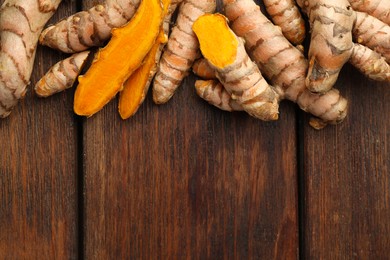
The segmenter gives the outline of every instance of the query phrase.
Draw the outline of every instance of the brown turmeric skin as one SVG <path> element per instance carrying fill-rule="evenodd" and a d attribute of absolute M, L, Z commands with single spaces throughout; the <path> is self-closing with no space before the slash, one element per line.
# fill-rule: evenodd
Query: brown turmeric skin
<path fill-rule="evenodd" d="M 39 39 L 41 44 L 66 53 L 71 53 L 83 51 L 93 46 L 100 46 L 111 37 L 111 30 L 122 26 L 128 22 L 133 16 L 140 4 L 140 0 L 107 0 L 102 4 L 98 4 L 86 11 L 82 11 L 70 16 L 54 25 L 50 26 L 43 31 Z"/>
<path fill-rule="evenodd" d="M 358 69 L 361 73 L 365 75 L 371 79 L 378 81 L 386 81 L 390 82 L 390 66 L 382 56 L 378 53 L 360 44 L 354 44 L 353 52 L 349 61 L 352 65 Z"/>
<path fill-rule="evenodd" d="M 305 37 L 306 32 L 305 27 L 305 23 L 299 10 L 294 0 L 263 0 L 266 10 L 274 24 L 280 27 L 284 36 L 292 43 L 295 45 L 301 45 Z"/>
<path fill-rule="evenodd" d="M 390 1 L 386 0 L 349 0 L 349 2 L 354 10 L 367 13 L 368 14 L 377 18 L 382 21 L 388 25 L 390 25 Z"/>
<path fill-rule="evenodd" d="M 390 62 L 390 26 L 381 21 L 374 17 L 365 13 L 360 12 L 356 12 L 356 21 L 353 30 L 353 36 L 356 42 L 366 46 L 382 55 L 389 64 Z"/>
<path fill-rule="evenodd" d="M 43 97 L 47 97 L 64 90 L 73 86 L 84 65 L 90 51 L 85 51 L 83 52 L 77 53 L 59 62 L 52 66 L 48 72 L 36 83 L 35 88 L 35 92 L 38 96 Z"/>
<path fill-rule="evenodd" d="M 246 47 L 251 57 L 257 64 L 264 75 L 274 87 L 280 99 L 288 99 L 298 104 L 301 109 L 319 118 L 324 122 L 330 124 L 340 123 L 345 117 L 347 113 L 347 101 L 340 95 L 338 91 L 334 91 L 331 99 L 324 95 L 323 100 L 327 100 L 326 109 L 316 109 L 319 104 L 315 102 L 319 95 L 314 94 L 307 90 L 305 83 L 306 74 L 308 67 L 308 63 L 302 52 L 290 44 L 288 40 L 284 37 L 279 28 L 272 24 L 261 12 L 259 7 L 251 0 L 224 0 L 224 10 L 226 15 L 231 22 L 232 30 L 239 36 L 244 38 Z"/>
<path fill-rule="evenodd" d="M 102 49 L 97 53 L 91 66 L 85 75 L 79 77 L 79 84 L 76 90 L 74 100 L 74 110 L 77 115 L 90 116 L 97 112 L 115 96 L 122 88 L 125 81 L 142 63 L 145 57 L 152 47 L 160 31 L 163 15 L 162 8 L 160 0 L 152 0 L 148 1 L 142 1 L 141 4 L 133 18 L 125 27 L 112 30 L 112 37 L 106 47 Z"/>
<path fill-rule="evenodd" d="M 218 80 L 196 80 L 195 85 L 196 92 L 198 96 L 205 100 L 212 105 L 217 107 L 222 110 L 231 112 L 234 111 L 242 111 L 243 107 L 234 100 L 232 99 L 230 94 Z"/>
<path fill-rule="evenodd" d="M 43 1 L 35 0 L 5 0 L 1 6 L 0 13 L 0 108 L 0 117 L 5 117 L 9 115 L 12 109 L 25 94 L 29 83 L 33 67 L 39 35 L 47 21 L 51 18 L 62 0 Z"/>
<path fill-rule="evenodd" d="M 311 1 L 305 0 L 298 0 L 297 2 L 306 13 L 309 19 L 311 30 L 311 38 L 308 56 L 309 58 L 309 68 L 306 80 L 306 85 L 311 91 L 324 93 L 333 87 L 343 66 L 349 59 L 352 53 L 353 46 L 352 37 L 352 29 L 356 16 L 354 11 L 347 0 L 315 0 Z"/>
<path fill-rule="evenodd" d="M 243 41 L 237 37 L 229 27 L 226 18 L 220 14 L 205 14 L 196 20 L 193 26 L 193 29 L 200 43 L 200 49 L 203 55 L 216 72 L 216 76 L 230 94 L 231 98 L 241 105 L 244 110 L 252 116 L 266 121 L 278 119 L 278 108 L 277 95 L 264 79 L 255 63 L 249 57 L 246 52 Z"/>
<path fill-rule="evenodd" d="M 195 35 L 192 30 L 192 26 L 195 20 L 204 13 L 211 13 L 215 11 L 216 5 L 216 0 L 204 0 L 200 1 L 196 0 L 187 0 L 182 3 L 179 10 L 176 24 L 173 28 L 163 54 L 159 63 L 158 69 L 153 84 L 153 99 L 156 104 L 162 104 L 167 102 L 172 96 L 181 83 L 184 78 L 188 73 L 193 63 L 199 56 L 199 44 Z"/>
<path fill-rule="evenodd" d="M 297 101 L 293 101 L 297 103 L 301 109 L 315 116 L 310 120 L 310 125 L 316 129 L 320 129 L 324 127 L 328 124 L 335 124 L 341 122 L 347 114 L 347 101 L 340 94 L 338 90 L 333 89 L 323 94 L 310 92 L 302 83 L 303 87 Z M 199 96 L 211 104 L 225 111 L 240 111 L 244 109 L 236 102 L 226 95 L 227 91 L 220 88 L 222 85 L 217 79 L 214 71 L 214 78 L 209 80 L 198 80 L 195 87 Z M 279 87 L 278 92 L 279 101 L 287 97 Z M 201 77 L 196 69 L 193 70 L 196 75 Z M 210 66 L 207 70 L 213 70 Z"/>

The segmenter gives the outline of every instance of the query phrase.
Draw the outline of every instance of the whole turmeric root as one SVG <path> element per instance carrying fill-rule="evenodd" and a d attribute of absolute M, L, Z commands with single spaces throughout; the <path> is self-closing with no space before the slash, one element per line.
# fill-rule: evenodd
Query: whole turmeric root
<path fill-rule="evenodd" d="M 347 101 L 340 94 L 338 90 L 333 89 L 323 94 L 311 92 L 301 84 L 303 86 L 298 96 L 297 100 L 291 100 L 297 103 L 301 109 L 315 116 L 310 122 L 311 126 L 316 129 L 320 129 L 324 127 L 328 124 L 336 124 L 341 122 L 345 118 L 347 111 Z M 197 80 L 195 84 L 196 91 L 199 96 L 211 104 L 225 111 L 240 111 L 244 109 L 239 104 L 228 95 L 228 91 L 224 89 L 223 85 L 217 80 L 215 69 L 214 72 L 214 78 L 207 80 Z M 285 91 L 279 87 L 278 92 L 279 101 L 288 96 L 282 91 Z M 192 69 L 196 75 L 202 77 L 203 71 L 196 68 Z M 210 65 L 209 68 L 203 68 L 209 71 L 214 70 Z M 303 82 L 303 75 L 300 80 Z"/>
<path fill-rule="evenodd" d="M 309 67 L 306 84 L 311 91 L 324 93 L 333 87 L 338 77 L 340 71 L 343 66 L 349 59 L 352 53 L 353 46 L 352 37 L 352 30 L 354 22 L 356 18 L 356 14 L 349 4 L 348 0 L 315 0 L 311 1 L 305 0 L 298 0 L 297 2 L 309 18 L 311 29 L 311 39 L 308 56 L 309 56 Z"/>
<path fill-rule="evenodd" d="M 39 36 L 44 26 L 54 13 L 62 0 L 41 1 L 37 0 L 5 0 L 0 9 L 0 103 L 0 117 L 5 117 L 9 115 L 12 109 L 25 94 L 27 86 L 30 82 L 31 75 Z"/>
<path fill-rule="evenodd" d="M 130 20 L 136 12 L 141 0 L 106 0 L 104 4 L 98 4 L 86 11 L 82 11 L 70 16 L 54 25 L 47 27 L 41 34 L 39 40 L 41 44 L 66 53 L 73 53 L 83 51 L 93 46 L 102 46 L 104 42 L 111 37 L 111 30 L 122 26 Z"/>
<path fill-rule="evenodd" d="M 84 65 L 90 51 L 83 51 L 85 52 L 76 53 L 69 57 L 59 62 L 52 66 L 48 72 L 36 83 L 35 87 L 35 91 L 38 96 L 43 97 L 47 97 L 59 92 L 60 92 L 73 86 Z"/>
<path fill-rule="evenodd" d="M 196 80 L 195 85 L 196 93 L 202 98 L 211 104 L 217 107 L 222 110 L 231 112 L 234 111 L 242 111 L 243 107 L 234 100 L 232 98 L 230 94 L 218 80 Z"/>
<path fill-rule="evenodd" d="M 292 43 L 295 45 L 303 44 L 302 43 L 305 38 L 305 23 L 297 6 L 294 0 L 263 0 L 266 10 L 274 24 L 280 26 L 284 36 Z"/>
<path fill-rule="evenodd" d="M 358 69 L 361 73 L 374 80 L 379 81 L 390 81 L 390 66 L 382 56 L 378 53 L 360 44 L 354 44 L 353 52 L 349 61 L 352 65 Z"/>
<path fill-rule="evenodd" d="M 205 14 L 198 18 L 193 25 L 193 29 L 199 41 L 201 51 L 203 55 L 216 72 L 216 76 L 230 94 L 231 98 L 241 105 L 244 110 L 251 115 L 262 120 L 274 120 L 278 119 L 278 104 L 277 95 L 262 76 L 256 64 L 252 62 L 246 52 L 243 41 L 235 35 L 228 26 L 226 18 L 220 14 Z"/>
<path fill-rule="evenodd" d="M 153 99 L 156 104 L 161 104 L 165 103 L 171 98 L 175 91 L 179 86 L 191 67 L 196 58 L 199 57 L 199 44 L 193 31 L 192 30 L 192 26 L 195 20 L 204 13 L 211 13 L 215 11 L 216 5 L 216 0 L 204 0 L 200 1 L 194 0 L 185 0 L 181 5 L 179 11 L 176 24 L 173 28 L 168 40 L 166 47 L 160 61 L 158 68 L 153 84 Z"/>
<path fill-rule="evenodd" d="M 280 29 L 269 21 L 261 12 L 259 6 L 255 4 L 252 0 L 223 0 L 225 14 L 231 22 L 232 30 L 239 36 L 244 38 L 246 47 L 251 57 L 257 64 L 261 71 L 274 87 L 279 95 L 280 99 L 288 99 L 298 104 L 301 109 L 321 119 L 326 124 L 335 124 L 341 122 L 345 117 L 347 113 L 347 101 L 340 95 L 338 91 L 332 91 L 329 96 L 311 93 L 305 86 L 305 80 L 308 67 L 308 63 L 302 52 L 293 46 L 289 42 L 283 35 Z M 321 107 L 319 102 L 317 100 L 322 102 Z"/>
<path fill-rule="evenodd" d="M 376 18 L 372 16 L 365 13 L 360 12 L 356 12 L 356 21 L 352 32 L 354 38 L 356 42 L 366 46 L 382 55 L 389 64 L 390 62 L 390 26 Z"/>
<path fill-rule="evenodd" d="M 387 24 L 390 25 L 390 1 L 386 0 L 368 0 L 370 1 L 364 0 L 349 0 L 349 1 L 351 5 L 354 10 L 366 13 L 375 17 Z"/>

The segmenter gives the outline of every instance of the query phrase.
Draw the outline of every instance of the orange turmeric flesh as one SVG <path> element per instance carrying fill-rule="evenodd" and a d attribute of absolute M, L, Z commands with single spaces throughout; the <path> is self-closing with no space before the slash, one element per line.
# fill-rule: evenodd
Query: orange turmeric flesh
<path fill-rule="evenodd" d="M 126 26 L 112 30 L 112 37 L 107 46 L 98 52 L 91 66 L 85 75 L 79 77 L 79 84 L 76 90 L 74 100 L 74 112 L 79 115 L 86 116 L 91 116 L 97 112 L 115 96 L 122 88 L 125 81 L 142 63 L 146 55 L 152 47 L 159 33 L 163 15 L 162 8 L 160 0 L 150 0 L 146 1 L 142 1 L 136 13 L 130 22 Z"/>
<path fill-rule="evenodd" d="M 227 30 L 227 22 L 226 18 L 222 15 L 218 14 L 206 14 L 199 18 L 193 25 L 193 29 L 197 36 L 203 40 L 200 43 L 200 48 L 204 57 L 217 68 L 223 68 L 231 64 L 235 61 L 237 54 L 238 41 L 237 38 L 231 30 Z"/>
<path fill-rule="evenodd" d="M 120 93 L 119 102 L 119 113 L 122 119 L 126 119 L 134 115 L 145 98 L 152 78 L 155 73 L 157 66 L 156 56 L 161 46 L 161 44 L 167 41 L 165 34 L 163 29 L 161 29 L 160 34 L 157 40 L 150 51 L 145 58 L 144 62 L 130 77 L 125 83 L 123 89 Z"/>

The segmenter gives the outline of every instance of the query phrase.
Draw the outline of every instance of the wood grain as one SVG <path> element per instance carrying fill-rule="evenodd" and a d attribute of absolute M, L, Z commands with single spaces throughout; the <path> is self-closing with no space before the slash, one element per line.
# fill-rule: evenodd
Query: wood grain
<path fill-rule="evenodd" d="M 389 84 L 380 84 L 366 79 L 350 66 L 346 66 L 339 81 L 338 85 L 350 102 L 349 115 L 344 123 L 336 127 L 329 127 L 322 131 L 315 131 L 306 126 L 303 131 L 304 163 L 303 193 L 304 201 L 303 228 L 304 232 L 303 247 L 305 248 L 304 255 L 307 259 L 352 259 L 388 259 L 390 244 L 390 176 L 390 122 L 389 118 L 390 108 L 389 102 L 390 98 Z"/>
<path fill-rule="evenodd" d="M 8 118 L 0 120 L 0 141 L 1 145 L 0 164 L 0 259 L 73 259 L 77 257 L 78 240 L 77 233 L 77 130 L 73 114 L 71 109 L 72 97 L 70 92 L 60 94 L 48 99 L 38 99 L 30 90 L 25 98 L 21 101 Z M 31 86 L 45 73 L 49 66 L 63 57 L 58 53 L 39 46 L 31 82 Z M 72 12 L 75 7 L 74 2 L 65 1 L 58 12 L 52 20 L 56 20 Z"/>
<path fill-rule="evenodd" d="M 298 253 L 296 135 L 295 107 L 288 104 L 282 105 L 280 122 L 265 123 L 250 117 L 243 113 L 224 113 L 200 100 L 194 90 L 194 76 L 190 75 L 184 82 L 171 101 L 161 106 L 154 105 L 149 94 L 145 102 L 134 117 L 123 122 L 118 115 L 117 100 L 111 101 L 104 109 L 94 116 L 85 120 L 84 129 L 85 174 L 85 256 L 104 259 L 209 258 L 234 258 L 238 259 L 255 258 L 295 258 Z M 85 7 L 91 6 L 91 2 L 85 1 Z"/>

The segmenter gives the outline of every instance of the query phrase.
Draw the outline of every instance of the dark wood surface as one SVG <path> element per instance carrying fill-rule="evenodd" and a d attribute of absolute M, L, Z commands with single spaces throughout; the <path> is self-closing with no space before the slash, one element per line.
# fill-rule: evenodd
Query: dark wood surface
<path fill-rule="evenodd" d="M 39 99 L 34 95 L 33 91 L 29 91 L 25 99 L 21 101 L 8 118 L 0 120 L 0 255 L 0 259 L 45 259 L 76 258 L 78 249 L 78 192 L 77 188 L 78 158 L 77 126 L 72 109 L 72 97 L 70 92 L 57 95 L 49 99 Z M 49 69 L 50 65 L 65 57 L 57 52 L 46 49 L 38 48 L 34 70 L 31 80 L 33 84 Z M 51 21 L 55 21 L 74 12 L 76 6 L 73 1 L 65 1 Z"/>
<path fill-rule="evenodd" d="M 350 102 L 350 113 L 344 123 L 317 131 L 308 126 L 309 116 L 299 112 L 293 103 L 283 102 L 279 121 L 267 123 L 256 120 L 242 113 L 222 112 L 199 99 L 193 89 L 194 75 L 187 77 L 171 101 L 167 105 L 154 106 L 150 94 L 134 118 L 122 121 L 117 113 L 117 100 L 113 100 L 99 113 L 88 119 L 76 117 L 72 111 L 73 89 L 46 99 L 37 98 L 31 90 L 8 118 L 0 121 L 0 259 L 57 259 L 94 258 L 105 259 L 128 258 L 223 258 L 230 259 L 359 258 L 385 259 L 389 257 L 390 239 L 390 159 L 389 84 L 372 82 L 364 78 L 353 68 L 347 65 L 342 72 L 337 86 Z M 39 46 L 32 81 L 33 85 L 52 64 L 66 55 Z M 52 21 L 56 21 L 75 11 L 77 7 L 88 8 L 99 1 L 64 1 Z"/>

